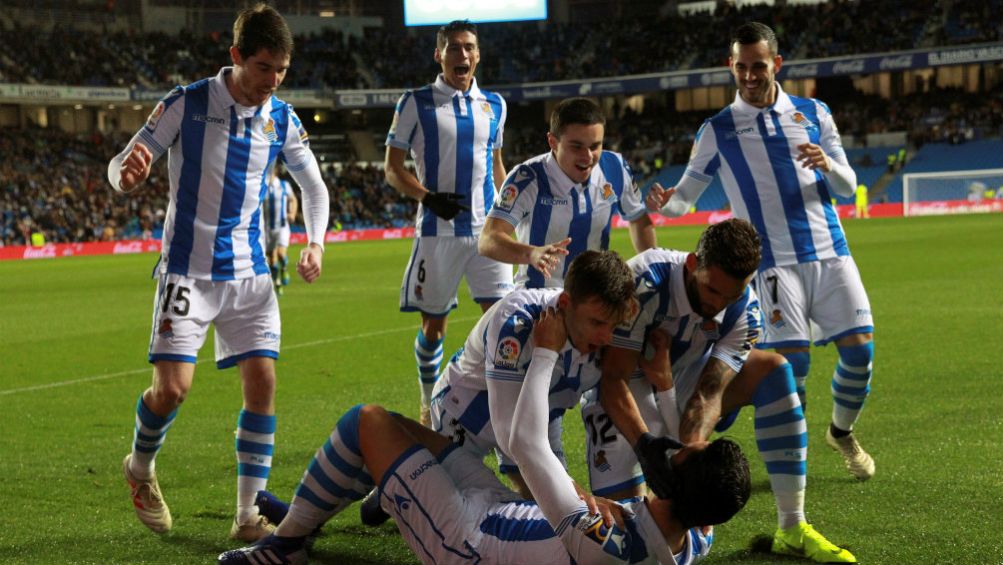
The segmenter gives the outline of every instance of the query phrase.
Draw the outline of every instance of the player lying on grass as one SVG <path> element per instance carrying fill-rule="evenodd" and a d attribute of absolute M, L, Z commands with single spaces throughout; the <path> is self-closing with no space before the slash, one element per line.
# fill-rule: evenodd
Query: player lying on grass
<path fill-rule="evenodd" d="M 344 414 L 307 469 L 289 509 L 274 533 L 253 545 L 219 555 L 220 564 L 263 563 L 307 563 L 306 538 L 322 524 L 379 484 L 381 507 L 393 516 L 405 541 L 424 564 L 468 563 L 601 564 L 638 563 L 673 565 L 694 563 L 706 555 L 713 538 L 710 525 L 726 521 L 745 505 L 751 490 L 748 465 L 738 445 L 724 438 L 694 444 L 662 453 L 667 471 L 660 479 L 673 487 L 668 498 L 636 498 L 613 508 L 617 521 L 590 511 L 548 441 L 549 412 L 548 397 L 553 367 L 568 336 L 563 313 L 553 308 L 539 316 L 533 331 L 535 349 L 513 414 L 523 433 L 513 434 L 507 448 L 519 464 L 526 484 L 536 496 L 536 503 L 525 501 L 502 484 L 477 456 L 416 422 L 373 405 L 358 405 Z"/>

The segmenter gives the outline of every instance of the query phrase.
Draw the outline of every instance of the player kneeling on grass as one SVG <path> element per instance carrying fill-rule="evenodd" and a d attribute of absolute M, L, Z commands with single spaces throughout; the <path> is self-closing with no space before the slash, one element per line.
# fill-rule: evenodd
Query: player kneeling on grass
<path fill-rule="evenodd" d="M 675 445 L 663 452 L 665 476 L 660 478 L 672 488 L 667 498 L 638 498 L 603 508 L 602 515 L 590 512 L 548 441 L 548 392 L 557 351 L 568 339 L 562 314 L 553 309 L 541 314 L 534 331 L 535 350 L 513 415 L 524 433 L 513 434 L 508 449 L 519 464 L 525 482 L 537 499 L 531 504 L 503 485 L 479 457 L 416 422 L 373 405 L 358 405 L 344 414 L 307 469 L 288 510 L 275 532 L 252 546 L 220 554 L 218 563 L 307 563 L 306 539 L 321 525 L 379 484 L 382 509 L 394 517 L 405 542 L 424 563 L 478 563 L 595 564 L 639 563 L 671 565 L 695 563 L 708 553 L 713 537 L 710 525 L 725 522 L 745 505 L 751 490 L 748 464 L 738 445 L 724 438 L 685 446 Z"/>

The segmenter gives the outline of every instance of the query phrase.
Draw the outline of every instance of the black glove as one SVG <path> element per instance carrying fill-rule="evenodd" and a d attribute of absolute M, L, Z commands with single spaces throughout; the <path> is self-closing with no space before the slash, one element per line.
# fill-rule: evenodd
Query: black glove
<path fill-rule="evenodd" d="M 445 220 L 451 220 L 462 211 L 469 211 L 470 208 L 460 203 L 464 199 L 462 195 L 451 193 L 442 193 L 428 192 L 421 201 L 424 206 L 436 215 Z"/>
<path fill-rule="evenodd" d="M 669 456 L 668 449 L 678 449 L 684 447 L 678 441 L 668 436 L 656 437 L 649 433 L 643 433 L 633 448 L 640 464 L 647 483 L 654 494 L 659 498 L 670 498 L 674 495 L 673 488 L 673 471 Z"/>

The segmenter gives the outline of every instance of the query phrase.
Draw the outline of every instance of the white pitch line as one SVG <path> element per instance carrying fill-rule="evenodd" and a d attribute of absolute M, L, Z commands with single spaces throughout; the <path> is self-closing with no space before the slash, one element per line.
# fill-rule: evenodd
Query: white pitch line
<path fill-rule="evenodd" d="M 3 396 L 26 392 L 30 392 L 103 380 L 152 371 L 150 367 L 124 371 L 100 375 L 80 378 L 26 387 L 4 390 L 0 390 L 0 396 Z M 371 337 L 404 331 L 414 331 L 415 326 L 401 327 L 346 336 L 341 336 L 297 344 L 283 347 L 283 350 L 290 350 L 327 344 L 337 342 Z M 478 320 L 479 317 L 454 318 L 453 322 L 464 322 Z M 204 358 L 196 360 L 196 365 L 215 361 L 211 359 Z"/>

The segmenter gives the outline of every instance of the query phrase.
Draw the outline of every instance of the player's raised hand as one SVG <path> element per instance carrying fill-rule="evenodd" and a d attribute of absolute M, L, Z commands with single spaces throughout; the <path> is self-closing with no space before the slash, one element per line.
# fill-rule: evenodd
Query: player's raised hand
<path fill-rule="evenodd" d="M 560 262 L 562 257 L 569 254 L 567 247 L 573 239 L 569 237 L 558 242 L 542 246 L 534 247 L 530 257 L 529 265 L 537 269 L 543 274 L 545 278 L 550 278 L 554 269 Z"/>
<path fill-rule="evenodd" d="M 311 283 L 321 276 L 323 252 L 322 248 L 317 243 L 311 243 L 301 251 L 300 259 L 297 265 L 297 271 L 301 278 L 307 283 Z"/>
<path fill-rule="evenodd" d="M 144 182 L 148 177 L 150 173 L 152 164 L 152 152 L 142 143 L 137 142 L 123 161 L 120 174 L 119 189 L 123 192 L 130 192 Z"/>
<path fill-rule="evenodd" d="M 828 173 L 831 169 L 831 162 L 820 146 L 810 143 L 805 143 L 797 146 L 800 152 L 797 158 L 803 168 L 807 168 L 813 170 L 821 170 Z"/>
<path fill-rule="evenodd" d="M 542 311 L 534 326 L 533 332 L 534 346 L 538 348 L 548 349 L 559 353 L 563 348 L 568 338 L 563 309 L 555 308 L 550 308 Z"/>
<path fill-rule="evenodd" d="M 469 207 L 461 203 L 463 199 L 462 195 L 451 193 L 439 193 L 429 192 L 421 200 L 422 204 L 436 215 L 446 220 L 451 220 L 462 211 L 470 211 Z"/>
<path fill-rule="evenodd" d="M 643 353 L 638 362 L 639 367 L 649 382 L 659 391 L 671 389 L 674 385 L 672 375 L 671 361 L 669 356 L 670 338 L 664 330 L 656 329 L 648 334 L 647 339 Z"/>
<path fill-rule="evenodd" d="M 656 182 L 650 188 L 647 196 L 645 200 L 645 204 L 647 209 L 652 212 L 658 212 L 666 205 L 676 191 L 676 187 L 663 188 L 660 184 Z"/>

